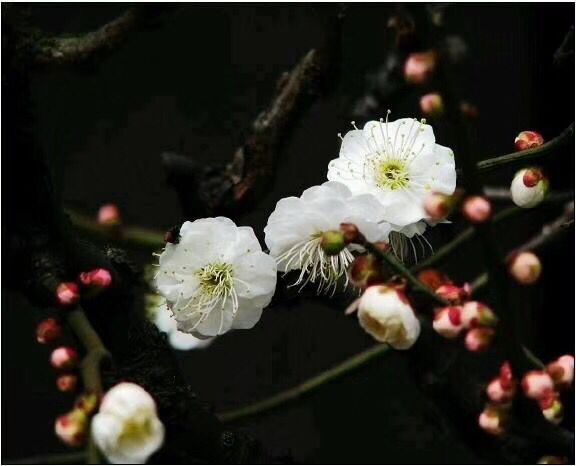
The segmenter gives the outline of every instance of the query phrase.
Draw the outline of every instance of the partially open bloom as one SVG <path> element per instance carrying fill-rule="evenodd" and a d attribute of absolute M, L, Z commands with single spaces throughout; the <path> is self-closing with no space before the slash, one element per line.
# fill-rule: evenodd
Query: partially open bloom
<path fill-rule="evenodd" d="M 157 307 L 153 320 L 158 329 L 168 335 L 168 341 L 173 348 L 184 351 L 188 350 L 205 348 L 213 342 L 214 338 L 210 338 L 200 339 L 191 334 L 185 333 L 178 330 L 176 321 L 172 313 L 165 303 Z"/>
<path fill-rule="evenodd" d="M 98 223 L 102 225 L 109 226 L 114 226 L 119 225 L 121 221 L 118 207 L 114 204 L 105 204 L 100 207 L 98 214 Z"/>
<path fill-rule="evenodd" d="M 518 206 L 524 208 L 531 208 L 541 203 L 547 193 L 549 184 L 548 180 L 543 174 L 541 170 L 537 168 L 527 168 L 517 172 L 512 181 L 510 190 L 513 202 Z"/>
<path fill-rule="evenodd" d="M 420 108 L 424 116 L 431 117 L 437 117 L 443 115 L 444 109 L 443 100 L 441 95 L 437 93 L 430 93 L 423 95 L 420 99 Z"/>
<path fill-rule="evenodd" d="M 69 347 L 59 347 L 54 349 L 49 360 L 54 368 L 60 370 L 69 370 L 73 368 L 77 365 L 78 360 L 78 356 L 76 351 Z"/>
<path fill-rule="evenodd" d="M 99 412 L 95 415 L 92 421 L 92 436 L 97 446 L 112 464 L 144 464 L 148 458 L 160 448 L 164 440 L 164 426 L 157 416 L 156 405 L 153 399 L 143 388 L 133 383 L 123 382 L 110 389 L 103 397 Z"/>
<path fill-rule="evenodd" d="M 515 147 L 517 151 L 520 151 L 540 146 L 544 143 L 544 139 L 540 133 L 533 131 L 521 131 L 515 139 Z"/>
<path fill-rule="evenodd" d="M 111 273 L 107 270 L 103 268 L 99 268 L 86 272 L 80 273 L 79 278 L 80 283 L 94 292 L 97 292 L 107 288 L 111 285 L 112 281 L 112 277 Z"/>
<path fill-rule="evenodd" d="M 474 352 L 481 352 L 487 350 L 491 343 L 493 339 L 495 333 L 492 328 L 477 327 L 479 328 L 473 328 L 467 332 L 465 339 L 465 345 L 468 350 Z"/>
<path fill-rule="evenodd" d="M 45 344 L 51 343 L 56 341 L 61 338 L 62 334 L 62 327 L 55 318 L 47 318 L 39 323 L 36 329 L 36 338 L 38 343 Z"/>
<path fill-rule="evenodd" d="M 442 336 L 449 339 L 456 338 L 464 327 L 462 320 L 462 306 L 447 306 L 436 311 L 433 322 L 433 329 Z"/>
<path fill-rule="evenodd" d="M 422 84 L 430 78 L 435 68 L 436 62 L 436 55 L 434 51 L 427 51 L 423 52 L 417 52 L 410 54 L 405 63 L 404 68 L 404 75 L 407 82 L 411 84 Z"/>
<path fill-rule="evenodd" d="M 573 355 L 564 355 L 557 360 L 547 365 L 546 370 L 553 380 L 557 388 L 568 388 L 572 383 L 574 379 L 574 375 L 575 361 Z"/>
<path fill-rule="evenodd" d="M 434 192 L 449 195 L 455 191 L 456 177 L 454 154 L 449 148 L 436 144 L 432 127 L 414 119 L 404 118 L 390 123 L 386 117 L 386 121 L 369 121 L 361 131 L 356 126 L 343 137 L 339 157 L 331 161 L 328 167 L 328 180 L 343 182 L 354 194 L 372 194 L 382 206 L 383 219 L 393 225 L 393 230 L 411 236 L 410 231 L 404 231 L 404 227 L 411 227 L 428 217 L 424 208 L 424 200 L 428 194 Z"/>
<path fill-rule="evenodd" d="M 73 282 L 62 282 L 57 286 L 56 293 L 56 298 L 59 305 L 64 307 L 68 307 L 77 304 L 80 298 L 79 289 L 77 284 Z"/>
<path fill-rule="evenodd" d="M 410 348 L 416 341 L 420 334 L 420 324 L 413 310 L 402 291 L 385 285 L 375 285 L 366 289 L 361 297 L 358 308 L 358 316 L 361 327 L 378 341 L 390 344 L 393 348 L 401 350 Z"/>
<path fill-rule="evenodd" d="M 465 199 L 462 205 L 462 213 L 466 219 L 472 223 L 477 224 L 486 222 L 490 218 L 492 210 L 490 202 L 486 198 L 479 196 L 470 196 Z"/>
<path fill-rule="evenodd" d="M 542 269 L 541 263 L 538 257 L 533 253 L 529 251 L 525 251 L 512 255 L 508 262 L 508 270 L 512 277 L 519 283 L 523 285 L 530 285 L 535 283 L 539 279 Z"/>
<path fill-rule="evenodd" d="M 316 284 L 319 292 L 335 290 L 341 281 L 347 283 L 347 270 L 354 258 L 353 251 L 361 249 L 358 245 L 341 243 L 337 250 L 326 251 L 324 242 L 325 232 L 340 232 L 340 224 L 345 223 L 354 224 L 367 240 L 373 242 L 388 239 L 389 225 L 381 220 L 379 213 L 380 204 L 372 195 L 354 196 L 344 184 L 335 182 L 327 182 L 321 185 L 308 188 L 299 198 L 291 197 L 280 199 L 264 230 L 266 243 L 270 250 L 270 255 L 276 259 L 279 271 L 286 272 L 300 269 L 300 274 L 294 285 L 304 286 L 308 283 Z"/>
<path fill-rule="evenodd" d="M 526 396 L 533 399 L 539 399 L 554 391 L 554 382 L 550 375 L 544 371 L 538 370 L 534 370 L 525 374 L 522 380 L 522 387 Z"/>
<path fill-rule="evenodd" d="M 483 430 L 492 435 L 501 435 L 505 430 L 505 423 L 504 414 L 502 410 L 492 406 L 488 405 L 480 415 L 478 421 L 479 425 Z"/>
<path fill-rule="evenodd" d="M 168 243 L 159 258 L 159 269 L 155 276 L 155 283 L 159 293 L 165 297 L 168 305 L 174 314 L 179 330 L 203 338 L 222 334 L 232 329 L 251 329 L 260 319 L 262 311 L 271 301 L 276 285 L 276 265 L 274 260 L 263 251 L 251 227 L 237 227 L 231 219 L 221 217 L 185 222 L 180 229 L 180 241 L 176 244 Z"/>
<path fill-rule="evenodd" d="M 491 309 L 483 303 L 476 301 L 468 301 L 463 306 L 462 317 L 463 325 L 467 328 L 471 328 L 481 326 L 492 326 L 496 324 L 497 318 Z"/>
<path fill-rule="evenodd" d="M 88 419 L 86 413 L 79 409 L 75 409 L 68 413 L 60 416 L 56 419 L 55 426 L 56 435 L 59 437 L 61 441 L 70 446 L 74 447 L 82 445 L 85 441 L 88 427 Z"/>

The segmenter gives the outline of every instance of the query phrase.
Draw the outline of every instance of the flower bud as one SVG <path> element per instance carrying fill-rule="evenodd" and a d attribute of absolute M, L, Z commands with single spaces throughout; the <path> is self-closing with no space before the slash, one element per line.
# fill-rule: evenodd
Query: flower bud
<path fill-rule="evenodd" d="M 473 120 L 477 118 L 479 113 L 477 107 L 471 103 L 466 101 L 462 101 L 460 104 L 460 111 L 463 116 L 468 119 Z"/>
<path fill-rule="evenodd" d="M 530 285 L 535 283 L 539 279 L 542 269 L 541 263 L 538 257 L 533 253 L 528 251 L 524 251 L 512 255 L 508 262 L 508 270 L 512 277 L 519 283 L 523 285 Z"/>
<path fill-rule="evenodd" d="M 451 197 L 441 193 L 431 193 L 426 196 L 424 203 L 424 208 L 426 213 L 430 219 L 435 220 L 441 220 L 445 218 L 449 215 L 452 205 L 451 201 Z"/>
<path fill-rule="evenodd" d="M 470 294 L 470 288 L 469 284 L 465 284 L 464 286 L 460 287 L 450 283 L 439 286 L 435 291 L 436 294 L 443 299 L 450 302 L 454 304 L 458 304 L 465 300 L 469 298 Z"/>
<path fill-rule="evenodd" d="M 473 328 L 467 332 L 465 339 L 465 345 L 468 350 L 474 352 L 482 352 L 488 349 L 493 339 L 495 333 L 492 328 L 479 327 L 477 328 Z"/>
<path fill-rule="evenodd" d="M 550 422 L 554 424 L 558 424 L 562 422 L 564 414 L 563 404 L 561 402 L 558 398 L 557 394 L 552 391 L 538 400 L 543 416 Z"/>
<path fill-rule="evenodd" d="M 468 301 L 463 305 L 462 320 L 465 328 L 469 328 L 490 326 L 494 326 L 497 322 L 497 318 L 491 309 L 482 303 L 475 301 Z"/>
<path fill-rule="evenodd" d="M 515 394 L 516 390 L 515 384 L 506 388 L 502 383 L 502 381 L 499 377 L 492 380 L 488 385 L 486 389 L 486 393 L 489 399 L 493 402 L 502 404 L 509 403 L 513 398 Z"/>
<path fill-rule="evenodd" d="M 382 270 L 382 266 L 376 257 L 371 254 L 364 254 L 366 255 L 357 256 L 352 263 L 348 271 L 350 282 L 356 287 L 364 289 L 372 285 L 384 282 L 386 278 Z"/>
<path fill-rule="evenodd" d="M 490 405 L 487 405 L 484 410 L 480 415 L 478 419 L 479 426 L 486 432 L 492 435 L 498 436 L 504 433 L 505 429 L 505 421 L 504 414 L 502 410 L 497 408 Z"/>
<path fill-rule="evenodd" d="M 56 319 L 52 318 L 47 318 L 42 321 L 37 325 L 36 332 L 36 338 L 39 344 L 48 344 L 56 341 L 61 338 L 63 331 L 61 326 Z"/>
<path fill-rule="evenodd" d="M 513 376 L 512 372 L 511 367 L 508 361 L 505 361 L 502 365 L 499 372 L 499 377 L 502 387 L 506 390 L 510 390 L 511 388 L 516 386 L 516 381 Z"/>
<path fill-rule="evenodd" d="M 69 347 L 59 347 L 54 349 L 52 353 L 50 358 L 51 364 L 55 369 L 62 370 L 68 370 L 72 369 L 77 366 L 78 358 L 76 351 Z"/>
<path fill-rule="evenodd" d="M 68 307 L 77 304 L 80 298 L 79 289 L 77 284 L 73 282 L 63 282 L 58 285 L 56 292 L 56 298 L 59 305 L 64 307 Z"/>
<path fill-rule="evenodd" d="M 549 184 L 548 180 L 543 174 L 541 170 L 537 168 L 529 168 L 518 171 L 514 177 L 510 189 L 513 202 L 518 206 L 524 208 L 532 208 L 542 202 L 548 190 Z"/>
<path fill-rule="evenodd" d="M 573 356 L 569 355 L 564 355 L 554 362 L 549 364 L 546 369 L 548 373 L 552 378 L 557 388 L 561 388 L 564 389 L 569 387 L 572 383 L 574 379 L 574 369 L 575 361 Z"/>
<path fill-rule="evenodd" d="M 533 131 L 521 131 L 515 139 L 515 147 L 517 151 L 520 151 L 533 148 L 540 146 L 544 143 L 544 139 L 540 133 Z"/>
<path fill-rule="evenodd" d="M 492 209 L 490 202 L 486 198 L 479 196 L 470 196 L 465 199 L 462 206 L 462 212 L 465 218 L 472 223 L 477 224 L 486 222 L 490 218 Z"/>
<path fill-rule="evenodd" d="M 83 272 L 79 275 L 79 279 L 82 285 L 90 289 L 91 293 L 96 293 L 101 291 L 107 288 L 111 285 L 112 281 L 112 277 L 111 273 L 107 270 L 103 268 L 98 268 L 87 272 Z"/>
<path fill-rule="evenodd" d="M 164 235 L 164 239 L 165 243 L 178 244 L 180 240 L 180 231 L 181 225 L 176 225 L 168 230 Z"/>
<path fill-rule="evenodd" d="M 100 402 L 99 398 L 96 394 L 92 393 L 83 393 L 76 401 L 74 407 L 79 410 L 83 411 L 86 415 L 90 415 L 94 413 L 98 407 Z"/>
<path fill-rule="evenodd" d="M 525 394 L 528 398 L 539 399 L 549 394 L 554 391 L 554 383 L 549 374 L 544 371 L 538 370 L 534 370 L 525 374 L 522 380 L 522 387 Z"/>
<path fill-rule="evenodd" d="M 321 246 L 324 252 L 328 255 L 336 255 L 340 253 L 346 246 L 344 235 L 338 231 L 326 231 L 322 233 L 321 242 Z"/>
<path fill-rule="evenodd" d="M 81 446 L 85 441 L 87 436 L 88 420 L 87 416 L 83 411 L 76 409 L 72 410 L 72 411 L 57 418 L 55 424 L 55 431 L 57 436 L 66 444 L 72 447 Z"/>
<path fill-rule="evenodd" d="M 348 244 L 353 243 L 360 244 L 364 243 L 365 239 L 358 229 L 356 225 L 351 223 L 340 223 L 340 231 L 344 238 L 345 243 Z"/>
<path fill-rule="evenodd" d="M 441 95 L 437 93 L 431 93 L 423 95 L 420 99 L 420 107 L 422 114 L 428 117 L 439 117 L 443 115 L 444 111 L 444 105 L 443 100 Z"/>
<path fill-rule="evenodd" d="M 76 375 L 70 374 L 64 374 L 59 376 L 56 380 L 56 384 L 59 391 L 64 392 L 70 392 L 74 391 L 77 385 L 78 379 Z"/>
<path fill-rule="evenodd" d="M 449 306 L 437 310 L 433 322 L 433 327 L 436 332 L 445 338 L 452 339 L 458 336 L 463 328 L 462 319 L 462 306 Z"/>
<path fill-rule="evenodd" d="M 417 277 L 420 282 L 428 288 L 433 291 L 437 290 L 439 288 L 443 285 L 451 283 L 448 277 L 437 270 L 433 269 L 425 269 L 418 273 Z"/>
<path fill-rule="evenodd" d="M 404 76 L 406 81 L 411 84 L 423 84 L 430 78 L 433 73 L 436 63 L 436 54 L 432 51 L 427 51 L 425 52 L 411 53 L 404 64 Z"/>
<path fill-rule="evenodd" d="M 102 225 L 110 227 L 120 225 L 121 221 L 119 210 L 115 204 L 107 204 L 100 207 L 98 214 L 98 223 Z"/>

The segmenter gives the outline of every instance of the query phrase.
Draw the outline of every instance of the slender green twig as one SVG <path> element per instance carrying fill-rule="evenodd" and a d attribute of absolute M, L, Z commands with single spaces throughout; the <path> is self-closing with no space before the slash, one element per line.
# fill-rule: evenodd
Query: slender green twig
<path fill-rule="evenodd" d="M 252 416 L 272 409 L 301 397 L 324 384 L 334 380 L 346 374 L 372 360 L 378 356 L 388 351 L 389 346 L 385 344 L 377 344 L 360 353 L 355 355 L 334 367 L 323 372 L 290 389 L 278 393 L 271 397 L 243 407 L 236 410 L 229 411 L 216 415 L 222 422 L 229 423 L 245 417 Z"/>
<path fill-rule="evenodd" d="M 508 154 L 483 160 L 477 163 L 477 169 L 481 171 L 487 171 L 492 170 L 504 165 L 519 164 L 540 158 L 560 149 L 567 145 L 574 138 L 574 123 L 572 123 L 558 136 L 538 147 Z"/>

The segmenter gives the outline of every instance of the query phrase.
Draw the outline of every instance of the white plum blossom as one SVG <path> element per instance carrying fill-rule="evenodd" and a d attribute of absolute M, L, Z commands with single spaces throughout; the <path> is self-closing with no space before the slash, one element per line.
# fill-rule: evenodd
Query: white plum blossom
<path fill-rule="evenodd" d="M 394 348 L 401 350 L 409 349 L 419 337 L 421 328 L 420 323 L 402 291 L 385 285 L 375 285 L 367 288 L 360 299 L 358 306 L 358 317 L 361 327 L 375 339 L 383 343 L 387 343 Z"/>
<path fill-rule="evenodd" d="M 274 293 L 277 279 L 276 264 L 273 258 L 264 253 L 251 227 L 239 227 L 230 219 L 223 217 L 201 219 L 183 224 L 180 230 L 178 243 L 168 243 L 159 257 L 159 269 L 155 276 L 155 284 L 160 294 L 166 298 L 167 303 L 174 315 L 178 330 L 202 338 L 224 334 L 231 329 L 250 329 L 259 321 L 263 310 L 270 302 Z"/>
<path fill-rule="evenodd" d="M 422 121 L 406 118 L 391 122 L 387 121 L 368 121 L 361 131 L 356 126 L 343 137 L 339 157 L 329 162 L 327 179 L 343 183 L 355 194 L 373 194 L 384 209 L 383 219 L 392 224 L 392 229 L 406 235 L 421 234 L 426 225 L 421 221 L 427 218 L 424 208 L 425 197 L 432 192 L 450 195 L 454 192 L 456 185 L 456 176 L 454 155 L 451 149 L 435 143 L 435 137 L 431 126 Z"/>
<path fill-rule="evenodd" d="M 151 396 L 141 387 L 133 383 L 123 382 L 111 388 L 103 397 L 99 412 L 94 417 L 91 424 L 92 437 L 95 443 L 111 464 L 144 464 L 152 454 L 156 452 L 163 444 L 165 431 L 164 426 L 157 416 L 156 404 Z"/>
<path fill-rule="evenodd" d="M 319 186 L 314 186 L 304 191 L 300 197 L 287 197 L 279 201 L 264 230 L 266 243 L 270 251 L 270 255 L 276 259 L 279 271 L 286 272 L 300 270 L 299 277 L 293 285 L 303 287 L 310 282 L 317 285 L 319 292 L 335 290 L 344 276 L 344 287 L 348 282 L 347 269 L 354 258 L 353 251 L 360 248 L 355 245 L 347 245 L 338 254 L 328 255 L 321 246 L 323 233 L 339 230 L 341 223 L 353 223 L 368 241 L 387 241 L 390 226 L 378 218 L 379 203 L 372 195 L 353 196 L 351 192 L 343 183 L 327 182 Z"/>
<path fill-rule="evenodd" d="M 542 174 L 541 170 L 534 168 L 523 169 L 517 172 L 514 177 L 510 189 L 513 202 L 518 206 L 524 208 L 531 208 L 541 203 L 545 197 L 547 193 L 549 185 L 548 179 Z"/>

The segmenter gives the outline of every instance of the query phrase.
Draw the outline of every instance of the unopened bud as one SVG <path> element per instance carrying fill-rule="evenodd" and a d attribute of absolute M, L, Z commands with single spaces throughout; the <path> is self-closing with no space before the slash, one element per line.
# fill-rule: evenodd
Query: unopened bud
<path fill-rule="evenodd" d="M 552 378 L 557 388 L 566 389 L 571 385 L 574 379 L 574 375 L 575 361 L 573 356 L 569 355 L 564 355 L 554 362 L 549 364 L 546 369 L 548 373 Z"/>
<path fill-rule="evenodd" d="M 58 285 L 56 292 L 56 297 L 57 301 L 60 306 L 69 307 L 77 304 L 80 298 L 79 289 L 77 284 L 73 282 L 63 282 Z"/>
<path fill-rule="evenodd" d="M 477 224 L 484 223 L 490 218 L 492 210 L 490 202 L 486 198 L 479 196 L 470 196 L 465 199 L 462 206 L 462 213 L 466 219 L 472 223 Z"/>
<path fill-rule="evenodd" d="M 69 347 L 60 347 L 53 350 L 50 360 L 52 365 L 55 369 L 62 370 L 68 370 L 72 369 L 77 366 L 78 358 L 76 351 Z"/>
<path fill-rule="evenodd" d="M 340 231 L 326 231 L 322 233 L 321 242 L 321 246 L 324 252 L 328 255 L 337 255 L 346 247 L 346 243 L 343 235 Z"/>
<path fill-rule="evenodd" d="M 437 289 L 446 284 L 450 284 L 448 277 L 437 270 L 433 269 L 425 269 L 418 273 L 417 277 L 420 282 L 428 288 L 433 291 L 437 290 Z"/>
<path fill-rule="evenodd" d="M 502 365 L 499 372 L 499 378 L 504 389 L 508 390 L 516 386 L 516 380 L 514 379 L 511 367 L 508 361 L 505 361 Z"/>
<path fill-rule="evenodd" d="M 436 55 L 434 51 L 427 51 L 425 52 L 411 53 L 404 64 L 404 76 L 406 81 L 411 84 L 422 84 L 429 80 L 434 71 L 436 64 Z"/>
<path fill-rule="evenodd" d="M 497 322 L 497 318 L 490 308 L 482 303 L 477 301 L 468 301 L 463 306 L 462 318 L 464 327 L 469 328 L 489 326 L 494 326 Z"/>
<path fill-rule="evenodd" d="M 90 292 L 95 293 L 99 292 L 107 288 L 111 285 L 112 281 L 112 277 L 111 273 L 107 270 L 103 268 L 99 268 L 91 271 L 86 272 L 82 272 L 79 277 L 81 284 L 85 287 L 89 288 Z"/>
<path fill-rule="evenodd" d="M 356 287 L 363 289 L 376 284 L 383 283 L 386 279 L 386 278 L 382 270 L 382 265 L 373 254 L 364 254 L 366 255 L 357 256 L 352 263 L 349 269 L 349 278 L 352 284 Z"/>
<path fill-rule="evenodd" d="M 76 375 L 70 374 L 64 374 L 59 376 L 56 380 L 56 384 L 59 391 L 64 392 L 70 392 L 74 391 L 77 385 L 78 379 Z"/>
<path fill-rule="evenodd" d="M 36 329 L 36 338 L 39 344 L 48 344 L 56 341 L 61 338 L 62 334 L 62 328 L 56 319 L 52 318 L 47 318 L 39 323 Z"/>
<path fill-rule="evenodd" d="M 544 176 L 541 170 L 537 168 L 527 168 L 517 172 L 512 181 L 510 190 L 513 202 L 518 206 L 524 208 L 531 208 L 541 203 L 547 193 L 549 185 L 548 179 Z"/>
<path fill-rule="evenodd" d="M 102 225 L 110 227 L 120 225 L 121 221 L 119 210 L 115 204 L 108 204 L 101 206 L 98 212 L 98 223 Z"/>
<path fill-rule="evenodd" d="M 477 107 L 471 103 L 466 101 L 464 101 L 460 103 L 460 110 L 463 116 L 468 119 L 472 120 L 477 118 L 479 113 Z"/>
<path fill-rule="evenodd" d="M 462 320 L 461 316 L 462 312 L 462 306 L 449 306 L 437 310 L 433 322 L 433 327 L 436 332 L 445 338 L 452 339 L 458 336 L 463 328 Z"/>
<path fill-rule="evenodd" d="M 422 114 L 428 117 L 438 117 L 443 115 L 444 111 L 444 105 L 443 100 L 441 95 L 437 93 L 431 93 L 423 95 L 420 99 L 420 107 Z"/>
<path fill-rule="evenodd" d="M 522 380 L 522 388 L 526 396 L 533 399 L 540 399 L 554 391 L 554 382 L 550 375 L 544 371 L 538 370 L 534 370 L 525 374 Z"/>
<path fill-rule="evenodd" d="M 537 147 L 541 146 L 545 142 L 541 134 L 537 132 L 533 131 L 522 131 L 517 136 L 514 141 L 516 150 L 520 151 Z"/>
<path fill-rule="evenodd" d="M 498 436 L 504 433 L 505 429 L 505 418 L 504 414 L 502 410 L 497 408 L 490 405 L 487 405 L 484 410 L 480 415 L 478 419 L 478 423 L 480 427 L 486 432 L 492 435 Z"/>
<path fill-rule="evenodd" d="M 494 330 L 492 328 L 478 327 L 479 328 L 474 328 L 468 331 L 465 338 L 465 345 L 468 350 L 474 352 L 482 352 L 487 350 L 491 343 L 495 334 Z"/>
<path fill-rule="evenodd" d="M 512 255 L 508 262 L 508 269 L 511 276 L 519 283 L 523 285 L 530 285 L 535 283 L 539 278 L 541 274 L 542 268 L 540 260 L 534 253 L 528 251 L 524 251 Z"/>
<path fill-rule="evenodd" d="M 340 231 L 344 238 L 345 243 L 348 244 L 353 243 L 360 244 L 364 243 L 365 239 L 358 229 L 356 225 L 351 223 L 340 223 Z"/>
<path fill-rule="evenodd" d="M 82 445 L 85 441 L 87 436 L 88 420 L 87 416 L 82 410 L 75 409 L 70 412 L 57 418 L 55 424 L 55 431 L 57 436 L 66 444 L 73 447 Z"/>
<path fill-rule="evenodd" d="M 505 388 L 502 383 L 502 381 L 499 377 L 492 380 L 488 385 L 486 389 L 486 393 L 489 399 L 493 402 L 502 404 L 509 403 L 513 398 L 515 394 L 516 390 L 515 384 Z"/>
<path fill-rule="evenodd" d="M 180 225 L 176 225 L 168 230 L 164 235 L 164 239 L 165 243 L 178 244 L 180 240 L 180 230 L 181 226 Z"/>
<path fill-rule="evenodd" d="M 469 284 L 459 287 L 453 284 L 448 283 L 440 286 L 434 291 L 438 296 L 447 301 L 454 304 L 459 304 L 469 298 L 471 292 Z"/>
<path fill-rule="evenodd" d="M 424 209 L 429 218 L 433 220 L 441 220 L 445 218 L 449 215 L 451 208 L 450 196 L 444 194 L 438 193 L 431 193 L 426 196 L 424 202 Z"/>
<path fill-rule="evenodd" d="M 90 415 L 95 412 L 99 405 L 99 398 L 96 394 L 92 393 L 84 393 L 76 400 L 74 408 L 84 412 L 85 414 Z"/>

